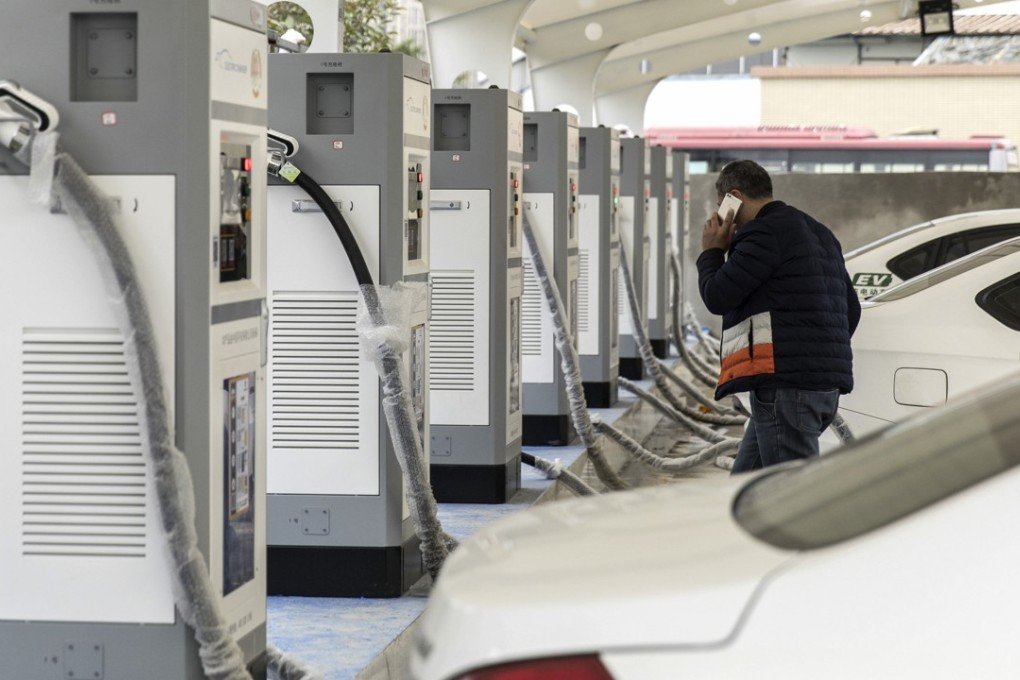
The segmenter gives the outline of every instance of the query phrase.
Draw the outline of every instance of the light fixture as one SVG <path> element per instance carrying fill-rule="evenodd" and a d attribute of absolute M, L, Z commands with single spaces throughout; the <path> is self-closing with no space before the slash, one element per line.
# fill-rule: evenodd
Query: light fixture
<path fill-rule="evenodd" d="M 918 5 L 918 12 L 920 20 L 921 32 L 923 37 L 955 34 L 953 23 L 953 4 L 951 0 L 919 0 Z"/>
<path fill-rule="evenodd" d="M 759 45 L 762 40 L 762 35 L 758 32 L 752 32 L 747 36 L 747 40 L 750 45 L 755 46 Z"/>
<path fill-rule="evenodd" d="M 639 66 L 639 70 L 641 74 L 649 74 L 652 70 L 652 63 L 647 59 L 641 59 Z"/>
<path fill-rule="evenodd" d="M 584 35 L 588 40 L 593 42 L 599 40 L 603 34 L 603 28 L 601 24 L 597 22 L 589 22 L 584 29 Z"/>
<path fill-rule="evenodd" d="M 861 9 L 859 16 L 861 21 L 866 23 L 872 19 L 872 12 L 867 9 Z"/>

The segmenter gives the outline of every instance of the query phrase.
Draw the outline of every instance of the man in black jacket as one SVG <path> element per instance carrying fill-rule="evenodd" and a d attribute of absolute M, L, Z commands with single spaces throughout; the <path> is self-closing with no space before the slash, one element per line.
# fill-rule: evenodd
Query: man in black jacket
<path fill-rule="evenodd" d="M 722 361 L 716 398 L 739 392 L 750 392 L 751 417 L 732 469 L 736 473 L 818 454 L 820 434 L 830 425 L 837 411 L 839 395 L 851 392 L 853 385 L 851 337 L 860 318 L 861 307 L 845 267 L 841 246 L 829 229 L 805 213 L 772 197 L 772 181 L 766 170 L 753 161 L 743 160 L 726 164 L 715 182 L 720 203 L 727 192 L 742 200 L 740 207 L 721 218 L 715 212 L 705 224 L 698 266 L 700 294 L 709 312 L 723 316 Z"/>

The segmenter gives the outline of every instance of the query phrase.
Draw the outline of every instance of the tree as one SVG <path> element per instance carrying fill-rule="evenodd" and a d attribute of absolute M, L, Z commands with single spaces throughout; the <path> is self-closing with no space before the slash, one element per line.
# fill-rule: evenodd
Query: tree
<path fill-rule="evenodd" d="M 344 52 L 354 53 L 377 52 L 383 50 L 397 51 L 421 58 L 422 48 L 409 39 L 393 44 L 395 33 L 390 26 L 393 17 L 404 10 L 398 0 L 346 0 L 344 4 L 343 24 L 344 28 Z M 308 14 L 298 3 L 282 1 L 270 4 L 267 15 L 268 27 L 281 36 L 289 29 L 293 29 L 305 36 L 305 45 L 311 45 L 314 27 Z"/>
<path fill-rule="evenodd" d="M 310 45 L 312 41 L 314 30 L 311 19 L 306 10 L 297 3 L 281 1 L 273 3 L 268 7 L 267 18 L 267 27 L 276 33 L 278 37 L 283 36 L 288 30 L 293 29 L 305 36 L 304 45 Z"/>
<path fill-rule="evenodd" d="M 346 0 L 344 10 L 344 51 L 352 53 L 375 52 L 382 50 L 392 50 L 394 33 L 389 24 L 395 14 L 403 11 L 397 0 Z"/>

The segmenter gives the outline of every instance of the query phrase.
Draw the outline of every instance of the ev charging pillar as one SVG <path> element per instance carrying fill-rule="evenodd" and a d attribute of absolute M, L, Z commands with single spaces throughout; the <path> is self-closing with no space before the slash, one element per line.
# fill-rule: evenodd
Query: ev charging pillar
<path fill-rule="evenodd" d="M 655 356 L 663 360 L 668 356 L 669 340 L 672 327 L 672 316 L 670 312 L 670 260 L 672 256 L 673 242 L 670 227 L 672 216 L 671 196 L 672 192 L 671 181 L 673 170 L 672 150 L 659 145 L 649 147 L 651 163 L 649 209 L 648 214 L 648 235 L 650 244 L 647 301 L 648 335 Z"/>
<path fill-rule="evenodd" d="M 521 365 L 522 243 L 521 222 L 523 113 L 519 93 L 493 88 L 438 90 L 432 92 L 431 262 L 432 314 L 430 329 L 430 477 L 435 497 L 440 502 L 505 503 L 519 488 L 522 423 L 522 374 Z"/>
<path fill-rule="evenodd" d="M 579 134 L 576 116 L 565 112 L 525 112 L 523 143 L 524 175 L 524 211 L 564 303 L 571 333 L 577 328 L 578 246 L 577 206 Z M 522 356 L 524 387 L 524 421 L 523 444 L 528 445 L 567 445 L 573 435 L 565 383 L 560 366 L 561 359 L 555 345 L 551 315 L 531 263 L 530 251 L 524 243 L 524 285 L 522 317 Z"/>
<path fill-rule="evenodd" d="M 683 322 L 686 307 L 688 286 L 685 280 L 688 267 L 685 260 L 691 255 L 690 212 L 690 154 L 674 150 L 670 152 L 673 160 L 672 191 L 672 205 L 670 229 L 674 248 L 680 268 L 680 299 L 671 301 L 672 305 L 679 305 L 679 319 Z M 679 329 L 681 339 L 683 336 L 682 329 Z M 697 286 L 696 279 L 691 285 Z M 672 284 L 668 288 L 672 292 Z"/>
<path fill-rule="evenodd" d="M 579 265 L 577 342 L 586 403 L 595 408 L 610 408 L 618 399 L 619 351 L 619 227 L 618 222 L 620 143 L 618 130 L 604 127 L 582 127 L 579 132 Z"/>
<path fill-rule="evenodd" d="M 269 364 L 268 575 L 269 593 L 314 596 L 399 596 L 422 574 L 422 560 L 404 496 L 403 481 L 381 405 L 380 378 L 363 351 L 355 325 L 359 286 L 348 256 L 322 211 L 299 187 L 275 183 L 269 187 L 268 205 L 270 342 Z M 272 54 L 269 58 L 269 118 L 272 129 L 296 138 L 300 147 L 292 162 L 319 182 L 346 218 L 377 284 L 387 286 L 400 282 L 426 282 L 428 274 L 428 215 L 430 84 L 428 64 L 397 53 L 372 54 Z M 411 310 L 406 356 L 421 441 L 428 442 L 428 347 L 427 304 Z"/>
<path fill-rule="evenodd" d="M 642 323 L 646 323 L 651 242 L 648 232 L 651 164 L 648 142 L 641 137 L 621 139 L 620 236 L 634 282 Z M 637 381 L 643 377 L 644 368 L 637 342 L 623 282 L 621 278 L 619 297 L 620 368 L 619 375 Z"/>
<path fill-rule="evenodd" d="M 131 255 L 149 311 L 162 372 L 174 446 L 185 455 L 191 474 L 193 521 L 214 597 L 253 677 L 266 678 L 264 439 L 257 432 L 265 417 L 265 173 L 260 171 L 266 155 L 265 9 L 246 0 L 172 3 L 153 0 L 122 0 L 116 4 L 64 2 L 20 3 L 6 7 L 0 29 L 0 79 L 11 79 L 53 106 L 59 115 L 60 145 L 80 163 L 110 202 L 112 216 Z M 29 201 L 27 169 L 2 150 L 0 154 L 0 200 L 5 208 L 0 245 L 7 259 L 0 273 L 0 290 L 8 291 L 0 332 L 0 402 L 5 420 L 0 432 L 0 571 L 0 674 L 9 678 L 205 679 L 194 632 L 177 612 L 154 479 L 167 471 L 153 469 L 146 455 L 143 401 L 128 376 L 128 343 L 117 321 L 124 310 L 112 301 L 93 253 L 69 215 Z"/>

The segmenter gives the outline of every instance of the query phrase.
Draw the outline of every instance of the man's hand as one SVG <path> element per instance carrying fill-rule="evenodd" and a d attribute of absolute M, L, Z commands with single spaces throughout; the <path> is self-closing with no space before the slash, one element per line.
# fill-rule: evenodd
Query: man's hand
<path fill-rule="evenodd" d="M 721 220 L 716 212 L 712 212 L 709 219 L 704 223 L 702 238 L 702 246 L 703 250 L 718 248 L 722 249 L 724 252 L 728 250 L 734 234 L 734 221 L 735 213 L 731 208 L 727 214 L 725 220 Z"/>

